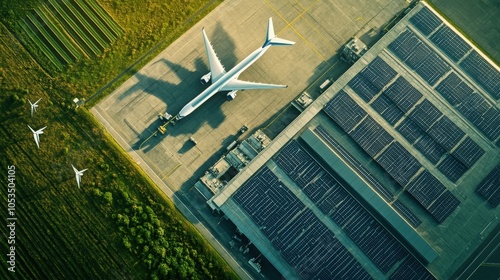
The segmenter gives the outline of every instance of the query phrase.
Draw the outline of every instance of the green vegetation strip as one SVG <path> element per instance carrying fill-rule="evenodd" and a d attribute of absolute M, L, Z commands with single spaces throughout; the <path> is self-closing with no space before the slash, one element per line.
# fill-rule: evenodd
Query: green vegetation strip
<path fill-rule="evenodd" d="M 65 26 L 65 28 L 69 30 L 73 30 L 85 45 L 89 48 L 91 52 L 89 56 L 93 55 L 97 55 L 101 53 L 101 50 L 97 44 L 93 41 L 89 35 L 85 30 L 81 28 L 81 24 L 79 24 L 60 6 L 56 0 L 49 0 L 51 7 L 53 7 L 58 14 L 61 21 Z"/>
<path fill-rule="evenodd" d="M 28 25 L 33 27 L 37 34 L 39 34 L 43 37 L 44 41 L 48 43 L 51 47 L 57 57 L 66 63 L 71 63 L 72 61 L 71 57 L 66 53 L 58 39 L 53 36 L 49 33 L 35 17 L 34 15 L 28 13 L 26 23 L 27 21 Z"/>
<path fill-rule="evenodd" d="M 99 18 L 97 14 L 95 14 L 83 1 L 75 0 L 77 1 L 73 1 L 75 7 L 77 7 L 82 14 L 88 16 L 89 18 L 89 22 L 94 24 L 96 28 L 100 31 L 107 41 L 109 43 L 117 38 L 117 37 L 109 27 Z"/>
<path fill-rule="evenodd" d="M 49 28 L 53 36 L 56 36 L 64 46 L 66 50 L 72 57 L 72 61 L 82 58 L 82 54 L 80 50 L 76 48 L 75 43 L 69 40 L 68 36 L 59 29 L 59 24 L 54 22 L 50 17 L 45 14 L 47 12 L 46 8 L 43 4 L 39 9 L 34 10 L 35 13 L 44 25 Z"/>
<path fill-rule="evenodd" d="M 62 7 L 73 16 L 74 20 L 78 23 L 83 27 L 81 28 L 86 30 L 89 36 L 98 44 L 99 44 L 101 51 L 110 45 L 98 34 L 98 33 L 87 20 L 70 2 L 65 1 L 61 1 L 61 7 Z"/>
<path fill-rule="evenodd" d="M 56 68 L 60 71 L 64 68 L 64 62 L 57 57 L 54 56 L 54 54 L 55 50 L 52 49 L 50 45 L 45 42 L 38 36 L 35 33 L 31 28 L 26 22 L 25 20 L 20 20 L 19 25 L 21 28 L 28 36 L 33 42 L 42 52 Z"/>
<path fill-rule="evenodd" d="M 115 34 L 118 37 L 122 35 L 123 31 L 121 27 L 109 16 L 95 0 L 89 0 L 85 2 L 106 24 Z"/>

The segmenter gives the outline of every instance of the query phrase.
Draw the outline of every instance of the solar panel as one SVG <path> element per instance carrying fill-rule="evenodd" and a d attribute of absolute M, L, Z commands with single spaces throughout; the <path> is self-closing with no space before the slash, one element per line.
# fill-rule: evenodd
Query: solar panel
<path fill-rule="evenodd" d="M 437 108 L 428 100 L 424 99 L 421 103 L 417 105 L 415 109 L 411 112 L 409 116 L 423 131 L 427 131 L 432 125 L 435 122 L 440 118 L 442 114 L 440 110 Z"/>
<path fill-rule="evenodd" d="M 461 104 L 467 97 L 473 93 L 473 91 L 458 75 L 452 72 L 438 84 L 435 89 L 439 93 L 452 105 L 455 106 Z"/>
<path fill-rule="evenodd" d="M 381 58 L 377 56 L 377 57 L 372 60 L 372 62 L 363 69 L 360 73 L 371 83 L 379 90 L 389 83 L 389 81 L 393 79 L 398 73 Z"/>
<path fill-rule="evenodd" d="M 418 44 L 408 56 L 407 58 L 403 60 L 407 65 L 413 69 L 417 69 L 423 62 L 424 60 L 432 54 L 432 50 L 427 46 L 423 43 L 419 44 Z"/>
<path fill-rule="evenodd" d="M 449 65 L 436 54 L 435 53 L 431 53 L 421 61 L 415 69 L 418 74 L 427 82 L 431 85 L 433 85 L 443 76 L 447 73 L 450 69 Z"/>
<path fill-rule="evenodd" d="M 412 227 L 417 228 L 422 222 L 416 215 L 399 200 L 395 200 L 392 204 L 392 207 L 397 210 L 397 212 L 401 214 L 401 215 Z"/>
<path fill-rule="evenodd" d="M 492 141 L 496 139 L 500 136 L 500 112 L 496 107 L 492 107 L 480 118 L 478 123 L 477 125 L 482 132 Z"/>
<path fill-rule="evenodd" d="M 388 49 L 395 53 L 403 62 L 419 45 L 423 44 L 421 40 L 416 37 L 413 32 L 407 29 L 400 34 L 395 40 L 388 45 Z"/>
<path fill-rule="evenodd" d="M 413 180 L 407 185 L 406 189 L 424 208 L 428 209 L 433 202 L 446 190 L 445 186 L 436 179 L 432 174 L 426 170 L 421 173 Z"/>
<path fill-rule="evenodd" d="M 325 105 L 324 109 L 325 113 L 333 119 L 337 123 L 347 132 L 351 131 L 366 115 L 366 113 L 346 92 L 342 90 L 336 95 Z"/>
<path fill-rule="evenodd" d="M 420 127 L 415 124 L 410 118 L 405 118 L 396 128 L 397 131 L 402 134 L 405 139 L 409 142 L 413 144 L 417 139 L 421 137 L 424 133 L 420 128 Z"/>
<path fill-rule="evenodd" d="M 442 24 L 442 21 L 431 11 L 426 7 L 423 7 L 422 9 L 413 16 L 411 17 L 409 21 L 422 32 L 422 34 L 426 35 L 427 36 L 438 27 Z"/>
<path fill-rule="evenodd" d="M 365 102 L 369 102 L 379 91 L 379 89 L 368 80 L 360 73 L 358 73 L 348 84 L 350 88 L 360 96 Z"/>
<path fill-rule="evenodd" d="M 471 93 L 466 99 L 462 106 L 465 107 L 473 108 L 475 112 L 476 112 L 480 115 L 484 115 L 492 106 L 480 95 L 476 93 Z"/>
<path fill-rule="evenodd" d="M 370 156 L 374 157 L 386 146 L 393 140 L 392 136 L 376 122 L 374 121 L 372 117 L 368 116 L 349 134 Z"/>
<path fill-rule="evenodd" d="M 471 138 L 467 136 L 458 146 L 452 153 L 452 155 L 467 167 L 470 168 L 484 155 L 485 151 L 475 142 Z"/>
<path fill-rule="evenodd" d="M 465 72 L 466 72 L 475 80 L 496 100 L 500 99 L 500 73 L 478 53 L 474 50 L 459 64 Z"/>
<path fill-rule="evenodd" d="M 430 207 L 428 210 L 436 219 L 440 223 L 444 222 L 449 215 L 460 205 L 460 202 L 450 191 L 446 190 Z"/>
<path fill-rule="evenodd" d="M 452 59 L 455 61 L 459 61 L 471 48 L 471 46 L 449 27 L 443 24 L 431 37 L 430 35 L 430 40 L 435 44 L 445 53 Z"/>
<path fill-rule="evenodd" d="M 446 152 L 446 150 L 434 140 L 430 137 L 427 135 L 425 135 L 419 139 L 414 145 L 421 153 L 425 155 L 428 160 L 435 164 L 439 161 L 439 160 Z"/>
<path fill-rule="evenodd" d="M 406 79 L 400 76 L 383 92 L 388 97 L 405 113 L 411 110 L 414 105 L 421 99 L 422 95 L 419 91 L 412 86 Z"/>
<path fill-rule="evenodd" d="M 455 157 L 451 155 L 447 155 L 442 162 L 439 163 L 438 168 L 449 180 L 455 183 L 456 183 L 459 178 L 468 170 L 468 168 L 458 161 Z"/>
<path fill-rule="evenodd" d="M 371 105 L 386 121 L 392 125 L 393 125 L 403 117 L 404 113 L 384 94 L 380 94 L 371 104 Z"/>
<path fill-rule="evenodd" d="M 428 134 L 430 136 L 437 142 L 447 150 L 451 150 L 466 134 L 454 123 L 446 116 L 444 116 L 440 119 L 429 129 Z"/>
<path fill-rule="evenodd" d="M 479 194 L 483 196 L 493 207 L 497 207 L 500 203 L 500 163 L 491 171 L 479 185 L 476 190 Z"/>
<path fill-rule="evenodd" d="M 409 182 L 411 178 L 421 167 L 420 163 L 398 142 L 393 142 L 376 160 L 389 174 L 393 178 L 400 184 L 404 186 Z"/>

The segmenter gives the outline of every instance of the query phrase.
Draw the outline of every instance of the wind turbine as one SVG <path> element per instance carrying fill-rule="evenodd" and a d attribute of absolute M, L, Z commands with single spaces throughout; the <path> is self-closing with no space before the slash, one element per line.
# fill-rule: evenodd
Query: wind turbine
<path fill-rule="evenodd" d="M 39 140 L 40 142 L 39 135 L 42 134 L 43 134 L 43 130 L 47 127 L 44 127 L 36 131 L 33 129 L 28 125 L 28 126 L 32 132 L 37 146 L 39 149 Z"/>
<path fill-rule="evenodd" d="M 83 172 L 84 172 L 88 169 L 79 170 L 81 171 L 77 170 L 72 164 L 72 167 L 75 173 L 77 184 L 80 189 L 80 187 L 81 177 L 83 176 Z"/>
<path fill-rule="evenodd" d="M 37 109 L 38 106 L 40 106 L 36 104 L 43 98 L 41 98 L 38 100 L 34 103 L 33 103 L 29 100 L 28 100 L 31 106 L 31 115 L 32 117 L 34 112 L 35 113 Z"/>

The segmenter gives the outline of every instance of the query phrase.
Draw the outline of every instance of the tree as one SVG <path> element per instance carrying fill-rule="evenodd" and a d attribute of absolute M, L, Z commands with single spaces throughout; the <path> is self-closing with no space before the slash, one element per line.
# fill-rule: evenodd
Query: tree
<path fill-rule="evenodd" d="M 169 268 L 166 263 L 161 263 L 158 267 L 158 271 L 161 276 L 167 276 L 170 269 Z"/>
<path fill-rule="evenodd" d="M 123 243 L 126 248 L 130 250 L 132 246 L 132 245 L 127 236 L 126 235 L 123 239 Z"/>
<path fill-rule="evenodd" d="M 103 198 L 107 205 L 108 203 L 108 205 L 112 204 L 113 199 L 112 194 L 111 192 L 105 192 L 103 196 Z"/>

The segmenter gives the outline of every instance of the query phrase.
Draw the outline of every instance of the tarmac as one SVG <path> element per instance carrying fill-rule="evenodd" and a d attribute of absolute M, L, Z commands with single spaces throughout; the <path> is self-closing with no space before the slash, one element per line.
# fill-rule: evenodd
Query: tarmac
<path fill-rule="evenodd" d="M 369 44 L 380 36 L 378 32 L 396 13 L 404 9 L 408 4 L 406 0 L 338 0 L 320 1 L 304 0 L 300 1 L 232 0 L 223 3 L 163 51 L 91 110 L 113 137 L 134 160 L 174 202 L 181 212 L 191 221 L 222 255 L 242 278 L 257 277 L 253 271 L 248 273 L 237 266 L 242 266 L 249 270 L 245 260 L 234 259 L 214 237 L 227 243 L 227 234 L 214 229 L 219 219 L 211 215 L 205 202 L 193 187 L 197 179 L 224 154 L 226 148 L 233 140 L 245 138 L 256 130 L 268 124 L 296 97 L 305 90 L 317 96 L 317 87 L 327 78 L 340 76 L 349 66 L 339 62 L 338 53 L 342 45 L 355 35 L 363 38 Z M 268 17 L 273 18 L 275 32 L 279 37 L 297 42 L 293 47 L 273 47 L 238 78 L 248 81 L 289 85 L 287 89 L 240 91 L 234 101 L 226 101 L 225 93 L 217 94 L 190 115 L 173 125 L 169 125 L 165 136 L 159 133 L 144 143 L 162 123 L 157 117 L 158 113 L 167 111 L 174 115 L 205 88 L 199 81 L 200 77 L 209 72 L 201 31 L 204 26 L 215 51 L 227 71 L 264 43 Z M 251 129 L 242 135 L 237 131 L 245 124 Z M 189 140 L 191 136 L 197 141 L 196 145 Z"/>

